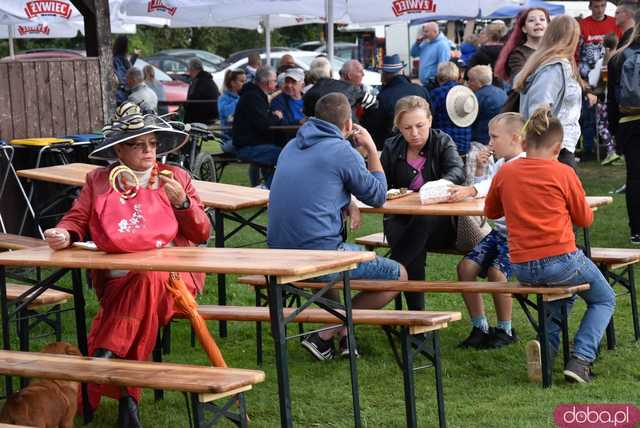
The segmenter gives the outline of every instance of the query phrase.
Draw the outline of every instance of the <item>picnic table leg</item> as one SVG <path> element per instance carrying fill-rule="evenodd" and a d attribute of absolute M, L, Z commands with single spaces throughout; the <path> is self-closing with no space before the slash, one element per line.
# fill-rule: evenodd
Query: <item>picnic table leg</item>
<path fill-rule="evenodd" d="M 409 333 L 406 327 L 402 327 L 400 338 L 401 338 L 402 365 L 404 386 L 404 391 L 406 418 L 406 426 L 412 428 L 417 427 L 417 419 L 415 399 L 415 386 L 413 368 L 413 355 Z"/>
<path fill-rule="evenodd" d="M 585 248 L 584 253 L 588 258 L 591 258 L 591 248 L 590 235 L 590 231 L 588 227 L 584 227 L 583 231 Z"/>
<path fill-rule="evenodd" d="M 436 330 L 432 332 L 433 350 L 433 361 L 435 373 L 436 387 L 436 393 L 438 409 L 439 427 L 441 428 L 445 428 L 446 426 L 445 406 L 443 388 L 440 354 L 440 349 L 439 332 Z"/>
<path fill-rule="evenodd" d="M 74 300 L 74 308 L 76 323 L 77 340 L 79 349 L 83 355 L 88 356 L 88 350 L 86 326 L 85 311 L 85 304 L 82 281 L 81 271 L 78 269 L 74 269 L 71 271 Z M 88 388 L 86 383 L 82 383 L 81 388 L 83 408 L 82 411 L 85 424 L 89 423 L 92 419 L 93 416 L 89 401 Z"/>
<path fill-rule="evenodd" d="M 354 416 L 354 427 L 359 428 L 361 425 L 361 419 L 359 399 L 359 390 L 357 374 L 357 366 L 355 352 L 356 347 L 355 336 L 352 314 L 351 297 L 351 293 L 349 277 L 349 271 L 342 272 L 343 278 L 343 286 L 345 313 L 347 328 L 347 338 L 349 345 L 349 356 L 352 393 Z"/>
<path fill-rule="evenodd" d="M 568 331 L 568 318 L 567 303 L 563 302 L 561 309 L 561 318 L 560 323 L 562 334 L 563 353 L 563 357 L 564 367 L 568 363 L 570 356 L 569 336 Z"/>
<path fill-rule="evenodd" d="M 10 350 L 10 331 L 7 295 L 6 294 L 6 272 L 4 266 L 0 266 L 0 301 L 2 321 L 3 350 Z M 7 397 L 12 394 L 12 381 L 10 376 L 5 376 L 5 394 Z"/>
<path fill-rule="evenodd" d="M 546 305 L 541 294 L 537 294 L 538 323 L 541 351 L 541 361 L 543 388 L 547 388 L 551 386 L 552 382 L 551 370 L 549 362 L 550 362 L 550 349 L 547 330 L 547 316 Z"/>
<path fill-rule="evenodd" d="M 215 246 L 217 248 L 222 248 L 225 246 L 224 227 L 224 219 L 220 210 L 216 209 L 214 211 Z M 217 274 L 218 292 L 218 305 L 226 305 L 226 274 Z M 219 323 L 219 334 L 221 338 L 227 337 L 227 322 L 222 319 Z"/>
<path fill-rule="evenodd" d="M 262 367 L 263 361 L 263 353 L 262 330 L 262 324 L 259 320 L 256 323 L 256 338 L 257 364 Z M 259 287 L 255 287 L 255 291 L 256 307 L 260 307 L 263 306 Z M 268 278 L 264 278 L 267 280 L 268 284 Z"/>
<path fill-rule="evenodd" d="M 286 428 L 293 426 L 291 410 L 290 388 L 289 383 L 288 368 L 287 341 L 285 329 L 283 310 L 283 295 L 281 287 L 277 283 L 276 277 L 272 276 L 268 276 L 267 281 L 271 330 L 274 341 L 277 373 L 281 427 Z"/>

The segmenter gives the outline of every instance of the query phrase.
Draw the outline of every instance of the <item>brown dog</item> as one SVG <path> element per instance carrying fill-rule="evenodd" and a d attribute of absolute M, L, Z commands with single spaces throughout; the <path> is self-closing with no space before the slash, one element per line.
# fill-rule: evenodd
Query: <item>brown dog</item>
<path fill-rule="evenodd" d="M 0 413 L 0 423 L 5 423 L 45 428 L 73 428 L 75 415 L 77 411 L 77 401 L 79 386 L 77 382 L 57 380 L 42 380 L 31 383 L 25 388 L 9 397 Z M 74 355 L 81 356 L 80 351 L 74 346 L 65 342 L 55 342 L 44 347 L 41 352 L 45 353 Z"/>

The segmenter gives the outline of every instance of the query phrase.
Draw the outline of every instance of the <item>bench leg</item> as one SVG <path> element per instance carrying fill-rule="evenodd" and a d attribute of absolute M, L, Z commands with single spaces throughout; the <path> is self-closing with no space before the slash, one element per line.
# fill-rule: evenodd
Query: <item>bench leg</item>
<path fill-rule="evenodd" d="M 549 388 L 552 384 L 552 374 L 550 364 L 550 348 L 547 329 L 547 308 L 542 295 L 538 294 L 537 297 L 538 322 L 541 351 L 541 360 L 542 372 L 543 388 Z"/>
<path fill-rule="evenodd" d="M 222 405 L 217 405 L 210 402 L 204 403 L 199 400 L 198 394 L 190 393 L 191 411 L 193 427 L 198 428 L 206 428 L 214 426 L 220 419 L 225 418 L 232 422 L 237 426 L 243 428 L 248 427 L 248 418 L 246 412 L 245 398 L 243 393 L 239 393 L 228 398 L 226 402 Z M 230 409 L 237 406 L 238 413 L 231 412 Z M 206 414 L 210 414 L 209 418 Z"/>
<path fill-rule="evenodd" d="M 262 323 L 258 321 L 256 324 L 256 348 L 257 362 L 258 366 L 262 366 L 263 362 L 263 348 L 262 327 Z M 263 306 L 262 301 L 260 287 L 255 287 L 255 295 L 256 307 L 260 307 Z"/>

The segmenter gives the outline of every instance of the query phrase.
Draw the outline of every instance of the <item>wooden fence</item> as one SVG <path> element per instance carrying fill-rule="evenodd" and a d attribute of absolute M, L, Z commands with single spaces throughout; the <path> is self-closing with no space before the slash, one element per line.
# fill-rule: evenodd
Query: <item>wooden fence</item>
<path fill-rule="evenodd" d="M 86 133 L 103 128 L 103 104 L 100 75 L 100 65 L 97 58 L 75 58 L 73 59 L 54 59 L 20 60 L 0 63 L 0 139 L 7 141 L 17 138 L 52 137 L 59 137 L 73 134 Z"/>

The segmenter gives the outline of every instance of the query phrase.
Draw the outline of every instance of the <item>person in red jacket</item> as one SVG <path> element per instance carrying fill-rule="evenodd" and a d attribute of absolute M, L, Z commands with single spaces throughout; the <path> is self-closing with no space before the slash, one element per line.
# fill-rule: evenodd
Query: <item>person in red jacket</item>
<path fill-rule="evenodd" d="M 142 117 L 138 106 L 126 102 L 117 110 L 112 130 L 105 131 L 106 139 L 89 156 L 94 159 L 118 161 L 109 166 L 97 168 L 87 175 L 85 184 L 70 210 L 54 228 L 45 231 L 45 238 L 52 249 L 61 250 L 90 235 L 101 250 L 101 243 L 124 241 L 136 224 L 143 224 L 136 232 L 135 241 L 151 239 L 150 249 L 157 247 L 156 233 L 168 233 L 173 236 L 165 246 L 192 246 L 206 241 L 209 237 L 211 225 L 189 175 L 181 168 L 156 163 L 156 158 L 179 149 L 187 141 L 187 134 L 173 129 L 159 118 L 149 115 Z M 92 272 L 93 285 L 101 305 L 93 321 L 88 338 L 89 355 L 104 358 L 118 358 L 146 361 L 153 349 L 159 327 L 168 324 L 175 313 L 173 300 L 165 285 L 169 276 L 169 272 L 151 272 L 116 270 L 97 270 Z M 105 211 L 118 204 L 101 204 L 105 197 L 112 195 L 119 180 L 126 181 L 125 177 L 111 177 L 111 171 L 125 165 L 137 179 L 139 186 L 127 189 L 126 182 L 120 184 L 136 204 L 148 204 L 150 210 L 140 209 L 141 216 L 121 220 L 116 227 L 117 233 L 107 231 L 109 225 L 104 222 Z M 119 426 L 136 427 L 140 426 L 137 404 L 140 398 L 140 388 L 121 388 L 103 385 L 89 385 L 89 399 L 92 410 L 96 409 L 103 394 L 119 399 Z M 204 274 L 179 273 L 192 295 L 204 288 Z M 159 224 L 168 230 L 149 230 L 143 226 L 150 223 L 154 215 L 161 215 Z M 120 228 L 122 222 L 128 223 L 132 228 Z"/>
<path fill-rule="evenodd" d="M 615 293 L 595 264 L 576 247 L 573 226 L 586 227 L 592 223 L 593 215 L 585 197 L 585 193 L 580 181 L 572 168 L 557 161 L 563 138 L 563 129 L 559 120 L 553 117 L 549 107 L 542 107 L 535 111 L 525 126 L 523 148 L 527 153 L 527 157 L 515 160 L 503 166 L 494 177 L 485 204 L 485 215 L 492 220 L 505 216 L 509 232 L 508 243 L 513 272 L 522 283 L 544 286 L 590 284 L 590 289 L 577 293 L 586 301 L 587 309 L 575 336 L 573 352 L 563 372 L 568 382 L 589 383 L 592 379 L 591 366 L 596 357 L 600 341 L 613 313 L 615 305 Z M 560 327 L 553 322 L 548 322 L 547 331 L 553 355 L 558 351 Z M 568 312 L 576 298 L 575 294 L 570 300 L 560 300 L 549 303 L 550 314 L 558 319 L 564 304 Z M 528 352 L 530 366 L 540 367 L 540 345 L 534 342 L 538 352 Z M 539 373 L 530 373 L 531 377 L 540 379 Z"/>

